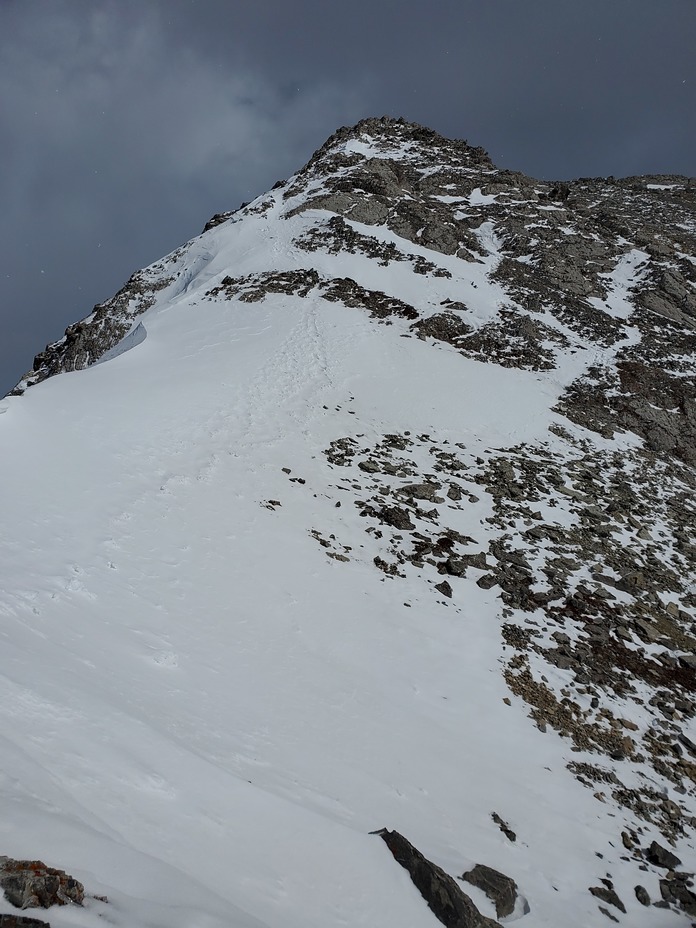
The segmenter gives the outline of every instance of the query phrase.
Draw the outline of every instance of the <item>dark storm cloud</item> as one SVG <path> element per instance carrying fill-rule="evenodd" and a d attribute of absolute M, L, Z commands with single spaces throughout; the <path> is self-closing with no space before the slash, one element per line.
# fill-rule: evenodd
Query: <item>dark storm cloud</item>
<path fill-rule="evenodd" d="M 0 393 L 11 386 L 43 345 L 113 292 L 129 274 L 196 233 L 210 214 L 247 200 L 299 166 L 333 129 L 367 115 L 398 114 L 487 148 L 497 163 L 543 177 L 649 172 L 694 172 L 696 68 L 692 49 L 696 23 L 694 0 L 484 0 L 436 0 L 428 5 L 412 0 L 353 0 L 352 4 L 317 0 L 197 0 L 98 0 L 0 0 L 0 255 Z"/>

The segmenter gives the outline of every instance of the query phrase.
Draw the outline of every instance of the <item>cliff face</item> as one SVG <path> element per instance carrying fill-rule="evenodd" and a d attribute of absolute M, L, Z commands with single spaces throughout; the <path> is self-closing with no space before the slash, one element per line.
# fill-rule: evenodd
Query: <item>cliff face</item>
<path fill-rule="evenodd" d="M 267 840 L 242 823 L 245 838 L 282 857 L 298 887 L 322 868 L 327 885 L 339 877 L 318 847 L 325 838 L 345 866 L 355 851 L 352 835 L 388 821 L 419 844 L 403 857 L 429 887 L 444 886 L 464 912 L 453 879 L 471 865 L 479 884 L 520 888 L 516 916 L 536 924 L 601 925 L 608 916 L 653 928 L 657 903 L 667 926 L 696 913 L 691 877 L 696 804 L 696 181 L 674 175 L 547 182 L 495 167 L 483 150 L 400 120 L 370 119 L 334 133 L 299 172 L 237 211 L 215 215 L 200 236 L 130 279 L 123 289 L 45 349 L 6 402 L 9 417 L 32 414 L 15 432 L 18 454 L 37 455 L 29 437 L 63 410 L 62 474 L 80 473 L 95 512 L 78 524 L 80 485 L 63 512 L 12 471 L 0 481 L 37 507 L 33 516 L 18 508 L 8 564 L 22 561 L 18 551 L 44 552 L 48 566 L 20 563 L 7 607 L 24 617 L 29 591 L 67 570 L 47 538 L 82 539 L 65 595 L 92 595 L 121 651 L 120 624 L 134 602 L 147 616 L 153 601 L 174 618 L 166 634 L 150 616 L 152 635 L 178 637 L 191 665 L 185 687 L 141 681 L 128 653 L 121 671 L 136 680 L 134 701 L 148 705 L 162 727 L 247 785 L 262 811 L 268 793 L 294 804 L 277 819 L 308 828 L 317 840 L 311 867 L 269 828 Z M 243 853 L 238 860 L 245 909 L 275 925 L 267 895 L 249 890 L 257 876 Z M 255 696 L 221 728 L 208 719 L 240 697 L 239 678 Z M 235 851 L 211 826 L 205 833 L 222 859 Z M 177 649 L 156 645 L 167 666 L 177 666 Z M 231 816 L 240 811 L 221 787 L 216 795 Z M 175 820 L 204 845 L 189 814 Z M 152 829 L 170 827 L 147 805 Z M 32 389 L 55 374 L 84 372 Z M 367 902 L 360 918 L 382 919 Z"/>

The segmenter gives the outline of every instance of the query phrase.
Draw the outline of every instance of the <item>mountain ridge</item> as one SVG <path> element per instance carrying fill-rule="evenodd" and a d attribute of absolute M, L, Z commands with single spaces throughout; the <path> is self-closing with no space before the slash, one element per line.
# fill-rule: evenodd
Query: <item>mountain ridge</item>
<path fill-rule="evenodd" d="M 683 346 L 682 353 L 695 359 L 696 298 L 693 292 L 694 265 L 681 256 L 696 251 L 693 230 L 696 183 L 695 179 L 667 177 L 581 179 L 572 183 L 540 182 L 516 172 L 496 169 L 483 149 L 447 139 L 424 127 L 383 116 L 337 130 L 312 156 L 290 185 L 277 184 L 287 201 L 305 191 L 313 174 L 317 173 L 332 191 L 303 200 L 296 209 L 322 208 L 370 225 L 385 223 L 396 233 L 436 251 L 475 259 L 483 252 L 470 227 L 489 214 L 505 228 L 505 248 L 495 276 L 508 287 L 508 294 L 534 313 L 554 299 L 561 305 L 553 308 L 568 322 L 574 315 L 586 320 L 594 333 L 610 339 L 611 320 L 588 304 L 587 298 L 602 298 L 607 292 L 601 280 L 627 246 L 611 244 L 612 238 L 623 242 L 631 198 L 648 194 L 653 203 L 641 204 L 638 228 L 633 229 L 632 242 L 646 249 L 647 268 L 642 271 L 652 286 L 642 296 L 644 315 L 660 316 L 658 326 L 647 317 L 641 324 L 656 344 L 664 340 L 665 319 L 669 319 Z M 620 385 L 634 384 L 636 400 L 607 416 L 602 398 L 609 384 L 587 380 L 576 385 L 577 403 L 566 402 L 566 409 L 586 425 L 594 422 L 598 427 L 627 426 L 654 443 L 673 446 L 693 460 L 694 432 L 694 389 L 685 392 L 679 378 L 667 377 L 665 358 L 660 356 L 658 383 L 641 390 L 635 370 L 629 370 Z M 134 318 L 152 305 L 155 288 L 167 287 L 168 278 L 148 282 L 139 270 L 113 298 L 95 306 L 91 316 L 67 328 L 64 336 L 35 357 L 33 369 L 12 389 L 14 394 L 60 371 L 82 369 L 116 346 L 130 329 Z M 365 159 L 357 152 L 336 151 L 372 132 L 387 153 L 398 138 L 401 148 L 415 145 L 422 160 L 434 145 L 449 167 L 441 169 L 435 183 L 420 179 L 421 210 L 398 195 L 409 171 L 402 161 L 401 177 L 390 176 L 390 158 Z M 520 189 L 538 201 L 539 210 L 558 211 L 575 219 L 577 242 L 553 248 L 552 235 L 529 234 L 529 206 L 513 200 L 514 209 L 507 209 L 496 201 L 519 196 Z M 471 186 L 482 181 L 492 201 L 453 230 L 452 211 L 432 201 L 453 177 L 460 196 L 483 188 Z M 691 222 L 691 232 L 682 221 L 685 253 L 674 248 L 664 237 L 666 208 Z M 670 393 L 670 410 L 680 406 L 686 414 L 674 417 L 664 408 L 658 417 L 649 410 L 660 387 Z M 506 351 L 505 326 L 491 326 L 485 348 Z M 655 380 L 655 367 L 629 353 L 628 365 L 638 366 L 647 381 Z M 263 195 L 250 206 L 214 217 L 215 226 L 240 212 L 259 209 Z M 676 258 L 678 266 L 665 271 L 663 265 Z M 510 336 L 532 341 L 529 331 Z M 600 247 L 596 240 L 598 228 L 605 238 Z M 469 174 L 462 184 L 462 162 Z M 623 217 L 616 202 L 623 195 Z M 351 199 L 353 187 L 361 194 Z M 607 371 L 597 371 L 600 382 Z M 611 389 L 618 386 L 615 374 Z"/>
<path fill-rule="evenodd" d="M 429 919 L 363 836 L 385 821 L 396 826 L 450 879 L 476 864 L 493 865 L 519 885 L 521 924 L 606 924 L 607 917 L 653 927 L 656 903 L 667 926 L 693 917 L 696 621 L 696 215 L 695 181 L 669 177 L 544 182 L 494 166 L 484 151 L 399 120 L 382 117 L 337 130 L 298 173 L 238 210 L 213 217 L 204 233 L 142 271 L 44 352 L 0 408 L 0 425 L 17 449 L 2 471 L 10 532 L 2 548 L 9 575 L 3 610 L 19 641 L 41 630 L 48 683 L 40 679 L 30 645 L 8 661 L 8 743 L 33 719 L 41 732 L 30 748 L 37 770 L 60 770 L 49 790 L 58 809 L 68 795 L 106 823 L 94 861 L 100 887 L 106 882 L 108 829 L 123 829 L 123 846 L 151 856 L 165 885 L 168 865 L 218 892 L 225 867 L 210 872 L 172 845 L 163 800 L 192 846 L 234 861 L 239 874 L 219 898 L 264 924 L 337 924 Z M 73 688 L 98 704 L 115 729 L 112 777 L 79 734 Z M 251 847 L 247 856 L 233 848 L 216 813 L 190 791 L 193 779 L 204 782 Z M 366 888 L 355 910 L 327 850 Z M 88 863 L 75 848 L 60 863 L 89 885 Z M 66 684 L 47 671 L 62 628 Z M 38 460 L 47 446 L 54 457 L 32 485 L 21 461 Z M 291 852 L 300 830 L 309 829 L 307 868 Z M 201 804 L 199 829 L 176 796 Z M 686 863 L 683 873 L 668 868 L 665 843 Z M 482 891 L 470 889 L 485 918 L 496 914 Z M 65 749 L 56 743 L 54 724 L 32 705 L 61 720 Z M 145 724 L 165 762 L 137 735 Z M 100 635 L 117 656 L 112 671 Z M 101 739 L 97 717 L 84 722 Z"/>

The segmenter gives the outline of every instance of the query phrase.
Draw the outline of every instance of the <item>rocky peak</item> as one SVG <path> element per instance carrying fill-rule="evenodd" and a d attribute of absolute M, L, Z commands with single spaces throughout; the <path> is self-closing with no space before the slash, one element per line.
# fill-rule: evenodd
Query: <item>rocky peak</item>
<path fill-rule="evenodd" d="M 480 357 L 505 365 L 549 369 L 551 344 L 568 346 L 575 338 L 617 349 L 608 364 L 594 364 L 564 397 L 562 409 L 584 425 L 607 433 L 616 428 L 631 428 L 654 447 L 691 460 L 694 453 L 693 388 L 683 375 L 694 362 L 696 319 L 696 180 L 668 175 L 542 182 L 515 171 L 495 168 L 485 151 L 402 119 L 383 116 L 336 130 L 289 182 L 279 181 L 271 192 L 236 210 L 216 214 L 205 227 L 204 235 L 229 222 L 266 214 L 271 204 L 281 197 L 285 219 L 322 209 L 336 217 L 316 224 L 315 232 L 303 238 L 308 250 L 319 247 L 364 249 L 353 223 L 384 228 L 421 249 L 479 264 L 496 255 L 489 274 L 502 289 L 498 313 L 470 334 L 467 346 Z M 13 390 L 15 394 L 59 372 L 82 369 L 103 357 L 134 331 L 139 316 L 166 296 L 185 270 L 189 242 L 163 261 L 133 275 L 118 295 L 94 307 L 91 315 L 67 328 L 64 337 L 37 354 L 32 369 Z M 621 276 L 631 272 L 640 278 L 630 296 L 634 309 L 630 322 L 600 305 Z M 428 262 L 421 251 L 414 269 L 421 274 Z M 638 327 L 642 338 L 632 340 L 627 333 Z"/>
<path fill-rule="evenodd" d="M 311 157 L 306 167 L 313 167 L 347 147 L 351 142 L 370 145 L 385 154 L 390 153 L 399 157 L 415 152 L 420 159 L 425 161 L 447 157 L 462 164 L 479 164 L 493 166 L 488 155 L 483 148 L 470 146 L 466 140 L 452 140 L 428 128 L 399 117 L 382 116 L 365 118 L 353 126 L 338 128 Z"/>
<path fill-rule="evenodd" d="M 696 362 L 696 179 L 671 175 L 542 182 L 519 172 L 496 168 L 482 149 L 446 139 L 422 127 L 387 117 L 367 120 L 335 133 L 283 190 L 287 218 L 315 209 L 326 210 L 354 223 L 384 228 L 424 249 L 478 263 L 495 251 L 498 256 L 489 276 L 501 285 L 505 295 L 496 315 L 466 341 L 484 359 L 507 366 L 551 369 L 550 346 L 553 342 L 575 354 L 572 342 L 601 345 L 607 353 L 605 361 L 590 366 L 565 394 L 559 408 L 573 420 L 604 434 L 630 428 L 657 451 L 666 451 L 688 461 L 696 461 L 693 372 Z M 338 226 L 332 220 L 323 236 L 337 247 Z M 623 290 L 629 301 L 620 312 L 611 307 Z"/>
<path fill-rule="evenodd" d="M 268 328 L 294 311 L 303 322 L 274 358 L 265 381 L 253 385 L 244 430 L 252 431 L 260 402 L 277 382 L 304 388 L 309 365 L 331 381 L 329 356 L 342 356 L 354 314 L 367 342 L 377 331 L 385 357 L 395 343 L 430 371 L 441 361 L 457 370 L 440 393 L 423 386 L 432 433 L 412 424 L 410 409 L 373 418 L 381 397 L 365 388 L 361 415 L 346 401 L 314 408 L 314 391 L 306 403 L 321 423 L 305 459 L 282 462 L 289 493 L 308 494 L 309 507 L 296 502 L 287 535 L 300 524 L 338 571 L 358 568 L 394 587 L 394 603 L 417 597 L 425 613 L 465 622 L 471 601 L 488 609 L 506 707 L 521 709 L 520 742 L 525 718 L 557 742 L 558 777 L 573 777 L 597 801 L 597 844 L 581 850 L 603 860 L 588 894 L 622 915 L 631 905 L 624 886 L 635 886 L 637 904 L 673 910 L 674 919 L 696 912 L 692 872 L 671 870 L 686 859 L 696 828 L 696 504 L 696 181 L 669 175 L 546 181 L 494 166 L 484 151 L 401 120 L 383 117 L 336 131 L 301 170 L 249 204 L 213 217 L 203 234 L 129 279 L 124 288 L 39 354 L 15 393 L 61 372 L 79 370 L 135 345 L 153 319 L 163 331 L 171 309 L 191 337 L 217 312 L 214 352 L 227 364 L 227 338 L 246 343 L 229 320 L 265 316 Z M 525 404 L 502 432 L 453 424 L 456 410 L 483 405 L 495 416 L 502 382 L 514 383 Z M 453 925 L 462 913 L 479 918 L 439 866 L 403 847 L 427 890 L 446 888 Z M 510 911 L 514 881 L 482 862 L 463 878 L 483 893 L 497 885 L 503 911 Z M 217 390 L 221 368 L 215 368 L 203 445 L 215 434 L 222 458 L 231 440 Z M 530 819 L 525 816 L 526 835 L 493 812 L 491 818 L 509 842 L 529 847 Z M 260 504 L 281 522 L 289 509 L 279 483 Z M 207 385 L 207 360 L 195 371 Z M 279 419 L 277 435 L 293 431 Z"/>

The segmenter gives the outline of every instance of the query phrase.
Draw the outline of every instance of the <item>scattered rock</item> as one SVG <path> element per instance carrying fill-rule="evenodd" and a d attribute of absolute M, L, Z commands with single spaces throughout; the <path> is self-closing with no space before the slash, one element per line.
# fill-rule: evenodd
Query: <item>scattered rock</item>
<path fill-rule="evenodd" d="M 496 812 L 492 812 L 491 817 L 498 826 L 503 834 L 513 843 L 515 843 L 517 839 L 517 835 L 510 827 L 508 823 L 499 816 Z"/>

